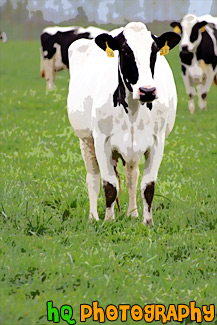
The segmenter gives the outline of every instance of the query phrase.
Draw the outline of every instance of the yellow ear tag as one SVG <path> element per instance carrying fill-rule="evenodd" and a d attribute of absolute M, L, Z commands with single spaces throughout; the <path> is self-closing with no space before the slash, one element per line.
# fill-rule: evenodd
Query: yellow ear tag
<path fill-rule="evenodd" d="M 181 31 L 180 27 L 176 25 L 173 30 L 174 32 L 178 34 L 182 32 Z"/>
<path fill-rule="evenodd" d="M 160 55 L 167 55 L 169 52 L 170 47 L 167 45 L 167 41 L 166 41 L 164 46 L 160 49 Z"/>
<path fill-rule="evenodd" d="M 204 25 L 201 29 L 201 33 L 203 33 L 205 31 L 205 27 Z"/>
<path fill-rule="evenodd" d="M 105 50 L 107 54 L 108 57 L 114 57 L 114 53 L 112 49 L 109 47 L 107 41 L 106 43 L 106 50 Z"/>

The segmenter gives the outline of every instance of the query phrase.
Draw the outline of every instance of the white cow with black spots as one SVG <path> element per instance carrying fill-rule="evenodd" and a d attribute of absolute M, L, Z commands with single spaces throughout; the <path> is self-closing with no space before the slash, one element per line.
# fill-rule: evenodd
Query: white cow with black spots
<path fill-rule="evenodd" d="M 58 26 L 51 26 L 44 29 L 40 37 L 41 41 L 41 56 L 40 73 L 41 77 L 46 79 L 47 87 L 48 90 L 52 90 L 54 88 L 54 84 L 56 73 L 64 69 L 68 69 L 69 65 L 68 58 L 68 49 L 71 44 L 75 41 L 82 38 L 91 39 L 106 31 L 93 26 L 90 26 L 86 28 L 75 26 L 62 27 Z"/>
<path fill-rule="evenodd" d="M 94 40 L 80 40 L 72 44 L 69 49 L 70 81 L 68 99 L 68 112 L 69 120 L 76 134 L 80 139 L 80 145 L 87 172 L 86 180 L 89 194 L 90 205 L 89 218 L 99 219 L 97 211 L 97 200 L 100 188 L 100 173 L 102 179 L 106 202 L 106 209 L 105 220 L 114 220 L 114 206 L 118 193 L 119 185 L 115 171 L 113 160 L 121 157 L 126 163 L 126 184 L 128 188 L 129 198 L 128 215 L 138 217 L 136 197 L 136 192 L 139 174 L 139 160 L 144 154 L 146 159 L 141 186 L 141 194 L 143 202 L 143 219 L 145 224 L 153 224 L 152 213 L 152 203 L 157 175 L 163 155 L 165 138 L 172 130 L 175 120 L 177 101 L 176 89 L 172 72 L 165 58 L 159 54 L 159 50 L 165 53 L 179 42 L 180 36 L 173 32 L 167 32 L 158 37 L 152 35 L 143 23 L 132 22 L 125 27 L 114 31 L 109 34 L 101 34 Z"/>
<path fill-rule="evenodd" d="M 217 18 L 210 15 L 206 15 L 198 17 L 188 13 L 182 20 L 181 22 L 172 22 L 171 25 L 174 29 L 174 30 L 182 35 L 180 46 L 180 57 L 181 61 L 182 75 L 186 90 L 189 97 L 188 108 L 192 114 L 195 110 L 195 106 L 194 99 L 195 101 L 196 89 L 198 96 L 198 105 L 201 110 L 205 109 L 207 106 L 207 97 L 211 86 L 213 82 L 217 86 Z"/>

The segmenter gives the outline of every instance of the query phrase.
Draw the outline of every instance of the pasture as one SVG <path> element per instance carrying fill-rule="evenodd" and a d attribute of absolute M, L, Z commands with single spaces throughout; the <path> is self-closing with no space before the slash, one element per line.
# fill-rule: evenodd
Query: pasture
<path fill-rule="evenodd" d="M 116 210 L 116 221 L 104 223 L 105 201 L 102 188 L 99 199 L 99 222 L 88 222 L 89 203 L 85 181 L 86 173 L 80 151 L 78 138 L 74 134 L 67 117 L 66 100 L 68 89 L 68 71 L 57 74 L 56 89 L 49 93 L 45 93 L 45 80 L 40 78 L 39 65 L 39 42 L 22 42 L 10 41 L 5 44 L 0 44 L 0 91 L 1 95 L 0 120 L 0 230 L 0 325 L 19 324 L 48 324 L 46 313 L 46 302 L 52 300 L 55 308 L 67 304 L 73 307 L 73 316 L 79 325 L 79 312 L 80 304 L 90 304 L 97 300 L 100 306 L 126 304 L 143 306 L 147 304 L 187 304 L 191 301 L 196 301 L 196 306 L 215 304 L 217 309 L 217 248 L 216 185 L 216 132 L 217 92 L 213 85 L 208 97 L 208 110 L 201 112 L 197 107 L 193 116 L 187 110 L 187 97 L 181 77 L 178 55 L 178 47 L 167 56 L 172 68 L 176 81 L 179 101 L 175 126 L 166 143 L 164 156 L 159 172 L 153 204 L 153 215 L 155 226 L 147 228 L 142 224 L 142 204 L 138 187 L 138 202 L 140 218 L 134 220 L 126 217 L 128 197 L 124 179 L 124 169 L 120 161 L 118 169 L 122 179 L 122 190 L 119 195 L 121 211 Z M 140 160 L 140 171 L 144 165 L 144 160 Z M 192 323 L 188 317 L 183 323 Z M 86 324 L 93 324 L 93 320 L 89 319 Z M 119 318 L 114 324 L 122 324 Z M 135 323 L 128 318 L 127 324 Z M 59 324 L 67 324 L 63 320 Z"/>

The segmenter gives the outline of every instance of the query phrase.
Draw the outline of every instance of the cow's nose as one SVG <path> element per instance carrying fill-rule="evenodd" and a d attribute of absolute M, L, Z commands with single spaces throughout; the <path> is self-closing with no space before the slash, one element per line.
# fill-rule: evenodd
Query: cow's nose
<path fill-rule="evenodd" d="M 188 51 L 188 47 L 189 46 L 186 45 L 182 46 L 182 51 Z"/>
<path fill-rule="evenodd" d="M 150 87 L 152 88 L 146 87 L 140 87 L 139 90 L 140 96 L 140 100 L 143 102 L 152 102 L 155 98 L 156 100 L 156 87 Z"/>

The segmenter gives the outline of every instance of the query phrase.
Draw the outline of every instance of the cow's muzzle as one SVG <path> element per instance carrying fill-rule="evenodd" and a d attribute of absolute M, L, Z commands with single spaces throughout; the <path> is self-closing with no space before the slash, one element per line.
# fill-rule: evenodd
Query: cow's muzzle
<path fill-rule="evenodd" d="M 144 87 L 140 87 L 139 90 L 139 98 L 141 102 L 151 102 L 157 98 L 157 94 L 156 89 L 155 87 L 148 88 Z"/>

